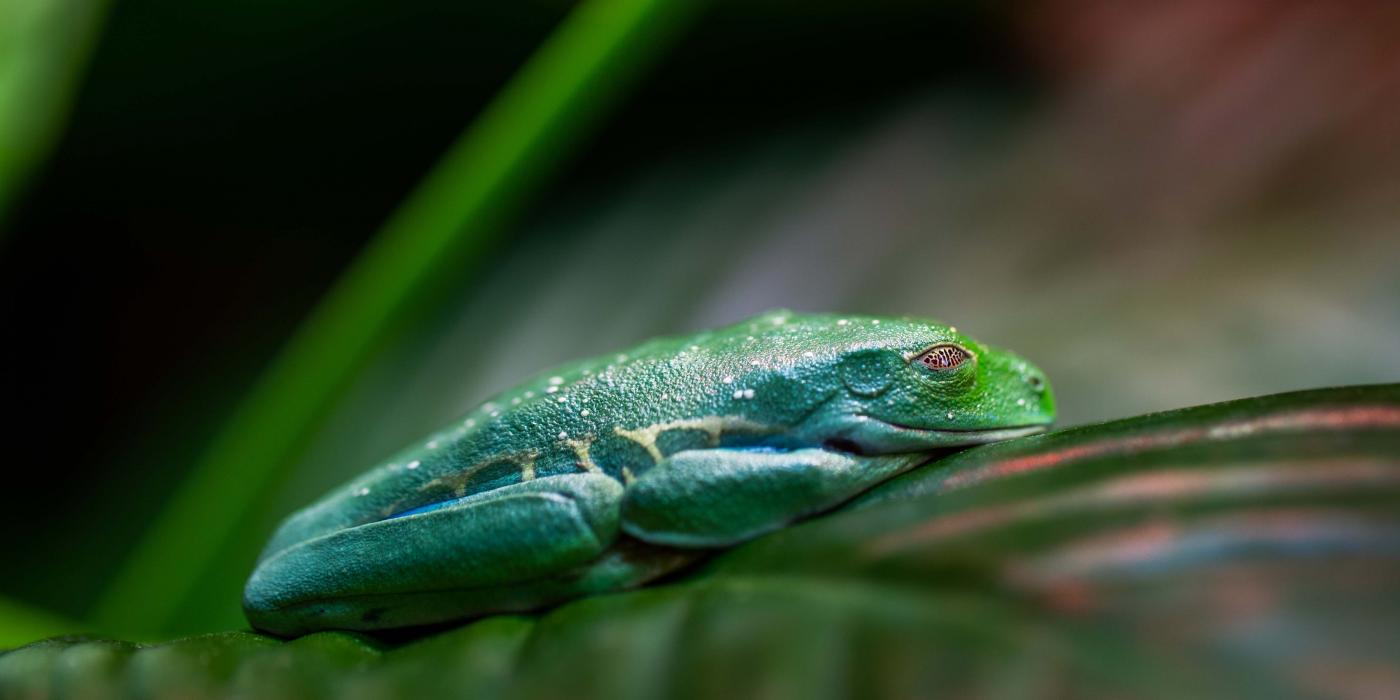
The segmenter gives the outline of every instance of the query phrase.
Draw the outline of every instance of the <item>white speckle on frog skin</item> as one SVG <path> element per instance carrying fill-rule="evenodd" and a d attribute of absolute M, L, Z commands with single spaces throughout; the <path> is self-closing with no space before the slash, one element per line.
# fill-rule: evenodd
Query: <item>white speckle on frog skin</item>
<path fill-rule="evenodd" d="M 532 391 L 527 391 L 525 392 L 524 393 L 524 398 L 529 399 L 534 397 L 535 393 Z"/>
<path fill-rule="evenodd" d="M 946 413 L 946 417 L 949 421 L 950 420 L 954 419 L 955 415 L 952 411 Z"/>
<path fill-rule="evenodd" d="M 949 331 L 952 333 L 957 333 L 958 331 L 956 327 L 949 326 Z"/>
<path fill-rule="evenodd" d="M 838 326 L 846 326 L 849 322 L 848 320 L 843 318 L 844 319 L 840 319 L 836 322 Z"/>
<path fill-rule="evenodd" d="M 521 403 L 522 399 L 521 397 L 514 397 L 511 401 L 512 405 L 518 405 Z"/>
<path fill-rule="evenodd" d="M 874 325 L 878 325 L 880 324 L 880 320 L 876 319 L 872 321 L 873 326 Z"/>
<path fill-rule="evenodd" d="M 664 400 L 668 399 L 668 394 L 664 393 L 662 394 L 661 394 L 659 398 L 660 400 Z"/>
<path fill-rule="evenodd" d="M 561 376 L 553 376 L 548 379 L 549 384 L 556 386 L 562 384 L 564 380 Z"/>
<path fill-rule="evenodd" d="M 580 415 L 585 417 L 589 415 L 590 415 L 590 411 L 587 409 L 583 409 L 580 413 Z"/>
<path fill-rule="evenodd" d="M 557 392 L 559 390 L 557 386 L 550 386 L 545 389 L 546 393 L 552 394 Z"/>
<path fill-rule="evenodd" d="M 473 428 L 476 424 L 476 419 L 468 418 L 463 422 L 463 426 L 467 428 Z"/>
<path fill-rule="evenodd" d="M 557 398 L 557 402 L 563 404 L 561 403 L 566 403 L 567 399 L 566 397 L 562 396 L 561 396 Z"/>
<path fill-rule="evenodd" d="M 758 367 L 762 364 L 760 360 L 751 360 L 750 363 L 753 366 Z"/>
<path fill-rule="evenodd" d="M 589 397 L 585 396 L 581 398 L 581 402 L 584 403 L 588 403 L 590 399 Z"/>
<path fill-rule="evenodd" d="M 701 348 L 697 345 L 690 345 L 690 350 L 694 352 L 698 352 Z"/>
<path fill-rule="evenodd" d="M 743 398 L 743 390 L 736 390 L 733 392 L 732 399 L 739 400 Z"/>
<path fill-rule="evenodd" d="M 625 362 L 629 357 L 625 354 L 617 354 L 615 360 L 620 363 Z"/>
<path fill-rule="evenodd" d="M 559 440 L 564 440 L 568 438 L 568 434 L 564 431 L 560 431 L 557 436 Z"/>
<path fill-rule="evenodd" d="M 361 487 L 357 492 L 357 496 L 365 496 L 370 493 L 370 489 L 366 487 Z"/>
<path fill-rule="evenodd" d="M 421 461 L 417 460 L 413 460 L 405 465 L 405 468 L 409 470 L 415 470 L 421 465 Z"/>
<path fill-rule="evenodd" d="M 1025 406 L 1026 404 L 1026 399 L 1020 397 L 1017 401 L 1017 405 L 1020 406 Z"/>
<path fill-rule="evenodd" d="M 427 449 L 433 450 L 438 448 L 439 444 L 438 440 L 430 440 L 425 445 Z"/>
<path fill-rule="evenodd" d="M 726 376 L 722 379 L 722 383 L 727 384 L 732 384 L 735 378 L 731 375 L 732 376 Z"/>
<path fill-rule="evenodd" d="M 499 410 L 491 412 L 491 417 L 496 418 L 500 416 L 501 412 Z"/>
<path fill-rule="evenodd" d="M 815 357 L 815 353 L 811 351 L 807 351 L 803 353 L 803 357 L 807 358 L 811 358 Z"/>

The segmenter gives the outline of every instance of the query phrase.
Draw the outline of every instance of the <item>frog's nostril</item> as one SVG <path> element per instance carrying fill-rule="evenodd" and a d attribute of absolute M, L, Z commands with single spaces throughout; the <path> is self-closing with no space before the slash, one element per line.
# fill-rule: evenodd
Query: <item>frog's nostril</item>
<path fill-rule="evenodd" d="M 1026 379 L 1027 382 L 1034 391 L 1042 391 L 1044 384 L 1043 379 L 1037 375 L 1029 375 Z"/>

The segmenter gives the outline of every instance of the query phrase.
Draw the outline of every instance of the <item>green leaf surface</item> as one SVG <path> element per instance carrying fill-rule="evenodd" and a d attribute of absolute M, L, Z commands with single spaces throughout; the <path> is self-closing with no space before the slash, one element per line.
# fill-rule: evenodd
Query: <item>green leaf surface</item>
<path fill-rule="evenodd" d="M 241 631 L 156 644 L 59 637 L 0 655 L 0 689 L 20 696 L 277 697 L 411 697 L 443 693 L 475 697 L 1151 697 L 1388 697 L 1400 692 L 1400 469 L 1400 384 L 1301 392 L 1155 414 L 976 448 L 927 464 L 836 512 L 731 550 L 669 582 L 635 591 L 575 601 L 534 616 L 494 617 L 408 641 L 326 632 L 287 641 Z"/>

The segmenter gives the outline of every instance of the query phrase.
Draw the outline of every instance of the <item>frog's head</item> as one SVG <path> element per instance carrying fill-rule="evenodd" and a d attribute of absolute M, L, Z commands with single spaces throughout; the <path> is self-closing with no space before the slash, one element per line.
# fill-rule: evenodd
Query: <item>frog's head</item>
<path fill-rule="evenodd" d="M 920 451 L 950 446 L 984 443 L 1042 432 L 1054 421 L 1055 409 L 1053 394 L 1042 370 L 1011 352 L 986 346 L 948 327 L 920 320 L 851 318 L 840 321 L 850 329 L 843 342 L 829 350 L 826 367 L 832 374 L 833 397 L 803 421 L 803 432 L 830 445 L 867 454 Z"/>

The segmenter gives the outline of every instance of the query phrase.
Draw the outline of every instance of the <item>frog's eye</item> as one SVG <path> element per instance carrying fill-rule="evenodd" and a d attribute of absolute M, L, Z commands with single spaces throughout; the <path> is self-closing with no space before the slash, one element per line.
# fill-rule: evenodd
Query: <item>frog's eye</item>
<path fill-rule="evenodd" d="M 969 352 L 956 345 L 950 344 L 941 344 L 933 347 L 914 358 L 913 362 L 921 364 L 927 369 L 938 372 L 946 372 L 957 368 L 972 358 Z"/>

